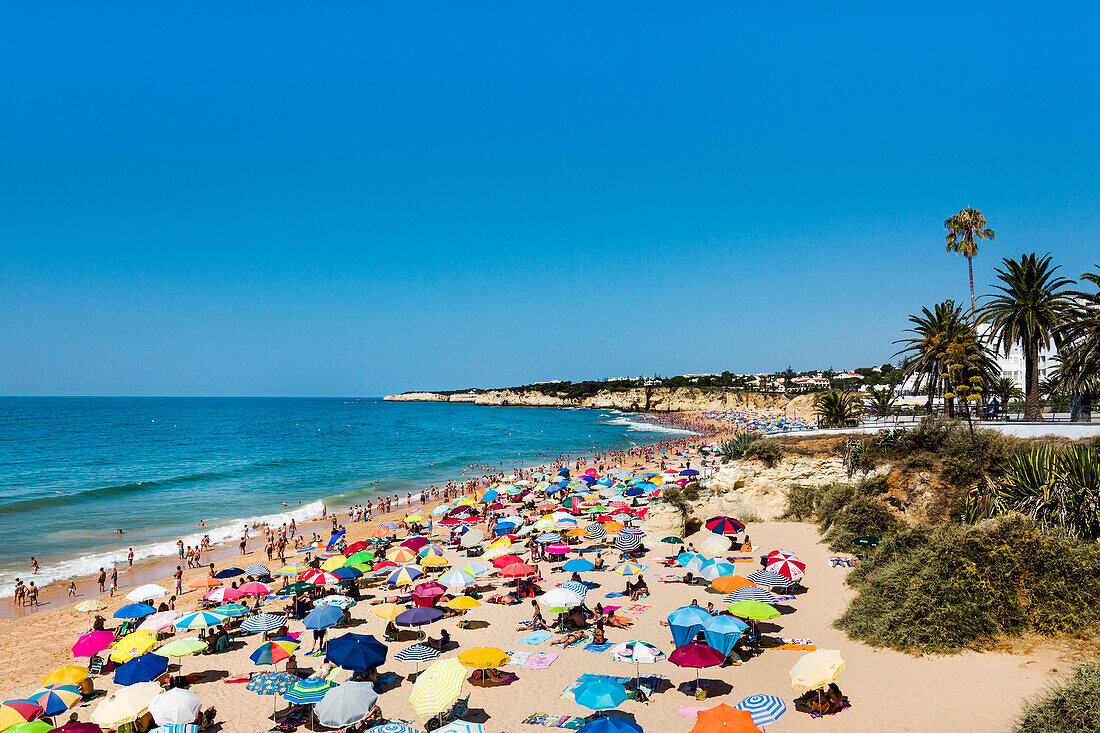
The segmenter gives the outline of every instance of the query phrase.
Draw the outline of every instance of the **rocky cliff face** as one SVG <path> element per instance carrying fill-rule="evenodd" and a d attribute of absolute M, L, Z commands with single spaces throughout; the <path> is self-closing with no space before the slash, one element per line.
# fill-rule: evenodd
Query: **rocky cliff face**
<path fill-rule="evenodd" d="M 660 388 L 637 388 L 619 392 L 604 391 L 580 400 L 571 400 L 564 397 L 533 391 L 495 390 L 479 393 L 466 393 L 447 395 L 429 392 L 416 392 L 385 396 L 387 401 L 460 402 L 481 405 L 513 406 L 578 407 L 632 411 L 686 412 L 731 409 L 753 409 L 788 410 L 792 416 L 805 417 L 811 412 L 812 395 L 804 395 L 792 399 L 783 395 L 687 388 L 674 389 Z"/>

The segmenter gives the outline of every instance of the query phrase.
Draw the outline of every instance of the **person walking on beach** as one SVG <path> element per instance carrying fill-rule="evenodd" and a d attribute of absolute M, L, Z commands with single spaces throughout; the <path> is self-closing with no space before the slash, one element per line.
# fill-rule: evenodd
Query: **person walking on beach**
<path fill-rule="evenodd" d="M 102 594 L 106 591 L 105 587 L 107 576 L 105 571 L 102 566 L 99 570 L 99 574 L 97 580 L 99 589 L 99 593 Z"/>
<path fill-rule="evenodd" d="M 76 585 L 74 580 L 70 580 L 67 593 L 69 599 L 75 599 L 76 595 Z"/>
<path fill-rule="evenodd" d="M 31 567 L 32 571 L 32 575 L 37 574 L 39 569 L 39 565 L 35 557 L 33 555 L 30 559 Z"/>
<path fill-rule="evenodd" d="M 115 593 L 118 589 L 118 573 L 117 568 L 113 568 L 111 575 L 111 586 L 109 592 L 109 597 L 114 597 Z"/>
<path fill-rule="evenodd" d="M 240 551 L 240 555 L 245 555 L 246 553 L 247 537 L 243 536 L 242 537 L 239 544 Z"/>
<path fill-rule="evenodd" d="M 128 563 L 128 567 L 133 567 L 134 553 L 132 546 L 128 551 L 128 555 L 127 557 Z"/>
<path fill-rule="evenodd" d="M 174 573 L 173 574 L 174 590 L 177 595 L 182 592 L 182 578 L 183 574 L 181 565 L 177 565 Z"/>

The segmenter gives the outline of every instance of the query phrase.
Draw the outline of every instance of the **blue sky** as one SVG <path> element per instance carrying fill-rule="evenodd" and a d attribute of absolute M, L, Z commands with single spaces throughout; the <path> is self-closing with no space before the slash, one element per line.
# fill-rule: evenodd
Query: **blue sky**
<path fill-rule="evenodd" d="M 740 3 L 630 3 L 471 3 L 189 4 L 14 4 L 0 30 L 0 394 L 371 395 L 424 387 L 452 388 L 654 373 L 856 366 L 887 361 L 909 314 L 940 299 L 967 295 L 965 259 L 943 252 L 942 221 L 963 206 L 982 207 L 998 235 L 974 263 L 980 290 L 1002 256 L 1049 249 L 1072 277 L 1100 262 L 1100 92 L 1096 5 L 1049 7 L 1031 3 L 893 8 L 880 3 L 804 4 L 773 11 Z"/>

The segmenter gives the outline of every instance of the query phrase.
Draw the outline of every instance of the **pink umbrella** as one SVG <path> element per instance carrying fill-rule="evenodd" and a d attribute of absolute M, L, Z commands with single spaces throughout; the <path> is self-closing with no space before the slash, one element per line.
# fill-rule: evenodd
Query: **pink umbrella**
<path fill-rule="evenodd" d="M 414 551 L 418 551 L 430 543 L 427 538 L 420 536 L 411 537 L 403 541 L 401 545 Z"/>
<path fill-rule="evenodd" d="M 437 599 L 446 593 L 446 588 L 440 584 L 435 582 L 427 582 L 419 585 L 412 591 L 412 595 L 415 606 L 422 607 L 434 606 Z"/>
<path fill-rule="evenodd" d="M 77 657 L 90 657 L 108 648 L 115 640 L 113 631 L 94 631 L 80 636 L 72 648 L 73 655 Z"/>
<path fill-rule="evenodd" d="M 240 590 L 232 587 L 220 587 L 209 592 L 203 596 L 204 599 L 221 603 L 225 603 L 235 601 L 243 596 Z"/>
<path fill-rule="evenodd" d="M 502 569 L 499 574 L 502 577 L 525 577 L 537 574 L 537 571 L 535 567 L 521 562 L 515 562 Z"/>
<path fill-rule="evenodd" d="M 557 543 L 546 546 L 545 551 L 550 554 L 564 554 L 570 552 L 571 548 L 566 545 L 560 543 Z"/>
<path fill-rule="evenodd" d="M 238 592 L 243 596 L 270 595 L 273 591 L 271 587 L 261 582 L 254 581 L 245 584 L 239 587 Z"/>
<path fill-rule="evenodd" d="M 802 579 L 804 576 L 806 564 L 798 560 L 785 557 L 780 557 L 770 560 L 768 563 L 766 569 L 796 582 Z"/>
<path fill-rule="evenodd" d="M 725 657 L 721 652 L 701 642 L 692 642 L 679 647 L 669 655 L 668 660 L 680 667 L 697 669 L 718 666 L 724 661 Z M 697 670 L 696 687 L 698 687 L 698 672 Z"/>

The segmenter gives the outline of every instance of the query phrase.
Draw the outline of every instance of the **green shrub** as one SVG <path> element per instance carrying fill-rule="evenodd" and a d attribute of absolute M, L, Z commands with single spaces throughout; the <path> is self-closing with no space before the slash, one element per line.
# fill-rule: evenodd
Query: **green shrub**
<path fill-rule="evenodd" d="M 744 457 L 750 445 L 760 437 L 759 433 L 753 432 L 743 432 L 730 439 L 723 442 L 720 447 L 720 454 L 723 461 L 727 462 Z"/>
<path fill-rule="evenodd" d="M 700 497 L 700 484 L 697 482 L 692 482 L 684 485 L 682 492 L 685 499 L 689 501 L 697 501 Z"/>
<path fill-rule="evenodd" d="M 1100 710 L 1095 701 L 1100 700 L 1100 663 L 1092 662 L 1077 667 L 1065 681 L 1050 688 L 1040 696 L 1028 702 L 1012 730 L 1016 733 L 1100 733 Z"/>
<path fill-rule="evenodd" d="M 879 474 L 874 476 L 865 477 L 857 483 L 856 489 L 859 494 L 866 496 L 878 496 L 887 492 L 890 488 L 887 474 Z"/>
<path fill-rule="evenodd" d="M 744 454 L 745 458 L 753 458 L 762 461 L 769 466 L 774 464 L 779 461 L 783 453 L 783 449 L 781 444 L 774 440 L 761 439 L 751 442 Z"/>
<path fill-rule="evenodd" d="M 960 429 L 949 434 L 941 447 L 944 478 L 956 487 L 969 487 L 981 480 L 986 474 L 995 477 L 1003 475 L 1017 449 L 1020 441 L 993 430 L 977 430 L 971 435 L 969 431 Z"/>
<path fill-rule="evenodd" d="M 847 580 L 859 593 L 836 624 L 853 638 L 907 652 L 948 653 L 987 645 L 1002 636 L 1031 631 L 1047 634 L 1076 632 L 1100 622 L 1100 545 L 1044 535 L 1036 525 L 1017 514 L 974 526 L 951 523 L 935 528 L 902 528 L 892 534 L 885 534 L 879 547 L 850 573 Z"/>
<path fill-rule="evenodd" d="M 815 514 L 823 530 L 827 530 L 840 510 L 855 496 L 855 489 L 851 484 L 843 483 L 835 483 L 820 488 L 820 494 L 815 505 Z"/>
<path fill-rule="evenodd" d="M 678 487 L 673 485 L 664 487 L 663 486 L 660 496 L 661 501 L 669 504 L 678 509 L 685 518 L 691 513 L 691 505 L 684 495 L 683 491 Z"/>
<path fill-rule="evenodd" d="M 881 538 L 898 528 L 900 522 L 884 502 L 876 497 L 856 494 L 835 513 L 827 530 L 823 534 L 833 551 L 852 551 L 851 541 L 857 537 L 870 535 Z"/>
<path fill-rule="evenodd" d="M 815 518 L 816 505 L 822 493 L 820 487 L 800 484 L 790 485 L 787 491 L 787 506 L 784 517 L 798 521 L 809 521 Z"/>

